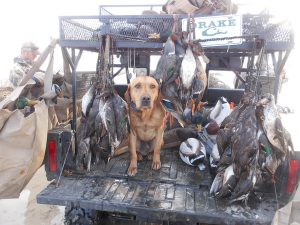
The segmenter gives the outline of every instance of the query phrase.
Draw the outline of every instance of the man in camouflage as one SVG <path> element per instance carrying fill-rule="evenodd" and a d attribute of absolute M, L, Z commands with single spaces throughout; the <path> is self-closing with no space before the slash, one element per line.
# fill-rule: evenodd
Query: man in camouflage
<path fill-rule="evenodd" d="M 34 43 L 30 42 L 27 42 L 22 45 L 21 51 L 21 55 L 15 58 L 14 60 L 14 64 L 10 72 L 9 80 L 13 87 L 15 88 L 19 85 L 23 78 L 32 67 L 33 63 L 35 59 L 39 53 L 38 49 L 39 49 Z M 33 79 L 35 79 L 34 76 Z"/>

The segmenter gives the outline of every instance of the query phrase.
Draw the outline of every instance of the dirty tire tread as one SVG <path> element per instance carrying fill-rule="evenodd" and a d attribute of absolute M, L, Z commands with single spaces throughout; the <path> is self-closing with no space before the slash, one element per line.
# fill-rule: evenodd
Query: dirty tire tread
<path fill-rule="evenodd" d="M 100 223 L 98 216 L 97 211 L 93 210 L 89 210 L 77 207 L 70 206 L 66 206 L 65 211 L 65 217 L 64 224 L 67 225 L 95 225 Z"/>

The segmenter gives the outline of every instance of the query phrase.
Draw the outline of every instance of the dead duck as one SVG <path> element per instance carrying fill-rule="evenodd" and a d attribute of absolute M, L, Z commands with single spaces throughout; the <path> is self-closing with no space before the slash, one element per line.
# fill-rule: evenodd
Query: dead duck
<path fill-rule="evenodd" d="M 167 111 L 171 113 L 172 117 L 176 118 L 182 127 L 184 127 L 186 124 L 183 117 L 183 112 L 182 105 L 179 98 L 178 92 L 179 88 L 177 84 L 174 82 L 168 83 L 168 81 L 164 83 L 163 83 L 161 87 L 161 91 L 164 98 L 163 97 L 162 103 L 166 110 Z"/>
<path fill-rule="evenodd" d="M 233 168 L 232 165 L 233 162 L 231 148 L 229 147 L 227 147 L 223 153 L 223 154 L 220 155 L 217 166 L 217 173 L 212 184 L 210 191 L 211 195 L 216 196 L 218 195 L 218 198 L 225 197 L 225 188 L 227 187 L 227 183 L 225 187 L 224 185 L 224 190 L 219 194 L 217 193 L 219 193 L 223 186 L 223 182 L 225 184 L 229 178 L 230 173 L 228 172 Z M 215 152 L 211 155 L 215 155 L 217 156 L 213 156 L 217 159 L 218 154 L 216 151 L 219 150 L 215 147 L 212 152 L 212 153 Z M 231 168 L 227 171 L 225 179 L 224 177 L 226 169 L 231 166 Z M 230 183 L 232 187 L 234 187 L 233 184 Z"/>
<path fill-rule="evenodd" d="M 232 137 L 232 146 L 233 166 L 234 172 L 238 179 L 237 184 L 230 198 L 230 202 L 238 201 L 243 200 L 247 200 L 249 194 L 253 189 L 256 183 L 257 179 L 258 164 L 259 148 L 257 138 L 257 120 L 255 112 L 255 106 L 250 103 L 240 115 L 235 128 L 235 131 Z"/>
<path fill-rule="evenodd" d="M 82 107 L 81 105 L 82 111 L 82 115 L 85 117 L 87 117 L 90 109 L 92 106 L 92 104 L 96 88 L 96 84 L 93 84 L 84 95 L 82 98 Z"/>
<path fill-rule="evenodd" d="M 87 118 L 85 118 L 87 122 L 87 137 L 91 136 L 96 130 L 95 127 L 95 121 L 96 117 L 99 112 L 99 107 L 100 99 L 97 97 L 95 97 L 92 101 L 91 105 L 92 105 L 89 111 Z M 83 118 L 84 120 L 84 117 Z"/>
<path fill-rule="evenodd" d="M 101 100 L 105 102 L 98 105 L 103 105 L 103 107 L 99 107 L 99 111 L 101 118 L 102 121 L 106 131 L 107 131 L 109 137 L 109 141 L 111 145 L 111 155 L 115 154 L 114 153 L 115 148 L 120 144 L 117 137 L 116 126 L 116 118 L 114 109 L 113 104 L 112 98 L 110 97 L 106 97 L 108 98 L 104 98 Z"/>
<path fill-rule="evenodd" d="M 169 36 L 165 44 L 164 45 L 164 49 L 163 51 L 164 55 L 175 55 L 175 44 L 171 37 L 172 36 Z"/>
<path fill-rule="evenodd" d="M 202 100 L 202 99 L 207 86 L 208 81 L 206 72 L 205 71 L 205 62 L 202 61 L 198 58 L 200 57 L 195 56 L 196 66 L 196 73 L 194 81 L 192 88 L 192 92 L 194 97 L 195 97 L 195 94 L 200 101 Z"/>
<path fill-rule="evenodd" d="M 128 112 L 127 103 L 115 92 L 114 92 L 112 97 L 112 101 L 115 114 L 116 129 L 117 139 L 117 143 L 121 143 L 127 138 L 128 134 L 129 125 L 128 116 Z"/>
<path fill-rule="evenodd" d="M 290 136 L 287 131 L 283 126 L 281 120 L 280 115 L 275 104 L 275 99 L 273 95 L 269 94 L 267 95 L 266 95 L 257 103 L 257 107 L 262 106 L 263 108 L 263 115 L 261 118 L 262 122 L 262 126 L 265 133 L 274 150 L 278 152 L 280 152 L 284 155 L 286 155 L 289 151 L 289 147 L 291 151 L 293 148 L 292 142 L 290 138 Z"/>
<path fill-rule="evenodd" d="M 248 197 L 250 193 L 253 189 L 257 181 L 256 173 L 256 169 L 251 169 L 248 171 L 243 171 L 240 175 L 238 181 L 234 190 L 231 196 L 230 197 L 229 202 L 230 204 L 234 202 L 240 201 L 244 201 L 247 204 Z"/>
<path fill-rule="evenodd" d="M 220 157 L 218 164 L 218 172 L 220 171 L 224 171 L 227 167 L 233 164 L 232 150 L 231 147 L 227 147 L 223 153 Z"/>
<path fill-rule="evenodd" d="M 183 43 L 183 40 L 182 39 L 184 38 L 182 34 L 183 33 L 172 33 L 170 36 L 170 37 L 173 42 L 175 46 L 175 53 L 179 58 L 183 58 L 185 54 L 185 47 Z"/>
<path fill-rule="evenodd" d="M 91 161 L 90 141 L 90 140 L 89 136 L 88 138 L 83 139 L 79 141 L 78 148 L 78 153 L 76 157 L 76 161 L 77 161 L 76 165 L 80 167 L 77 169 L 81 170 L 85 168 L 88 170 L 86 171 L 90 171 Z"/>
<path fill-rule="evenodd" d="M 222 188 L 224 176 L 224 171 L 222 171 L 218 173 L 217 174 L 214 179 L 210 189 L 210 195 L 215 196 L 219 191 Z"/>
<path fill-rule="evenodd" d="M 176 74 L 176 68 L 177 58 L 178 58 L 175 54 L 175 44 L 171 39 L 170 36 L 164 46 L 164 49 L 163 54 L 160 58 L 157 65 L 156 69 L 153 75 L 153 76 L 158 82 L 160 84 L 164 83 L 167 80 L 173 80 L 172 77 L 177 75 Z"/>
<path fill-rule="evenodd" d="M 179 123 L 181 127 L 185 127 L 186 125 L 186 121 L 184 119 L 181 106 L 179 102 L 176 100 L 171 101 L 168 99 L 162 99 L 162 104 L 168 113 L 169 112 L 172 116 L 172 117 L 176 118 Z"/>
<path fill-rule="evenodd" d="M 193 98 L 197 98 L 200 102 L 202 100 L 207 84 L 207 79 L 205 80 L 206 79 L 201 79 L 197 76 L 196 76 L 193 83 L 191 91 Z"/>
<path fill-rule="evenodd" d="M 240 115 L 253 100 L 254 98 L 254 93 L 252 92 L 245 92 L 240 101 L 240 102 L 237 107 L 234 108 L 230 114 L 230 115 L 225 118 L 221 124 L 220 128 L 228 127 L 233 127 L 240 116 Z"/>
<path fill-rule="evenodd" d="M 235 174 L 239 175 L 244 168 L 245 168 L 254 160 L 259 148 L 257 140 L 257 121 L 255 113 L 255 107 L 251 105 L 246 108 L 244 112 L 242 112 L 237 122 L 235 129 L 231 138 L 231 142 L 233 159 L 234 164 Z"/>
<path fill-rule="evenodd" d="M 223 177 L 223 181 L 222 185 L 220 189 L 215 195 L 218 198 L 223 198 L 229 196 L 234 190 L 236 186 L 237 182 L 237 178 L 234 173 L 233 166 L 232 164 L 225 169 Z"/>
<path fill-rule="evenodd" d="M 17 100 L 15 104 L 16 104 L 16 108 L 18 109 L 22 109 L 26 107 L 24 106 L 29 106 L 31 107 L 39 103 L 41 101 L 37 100 L 32 100 L 27 98 L 23 96 L 20 96 Z"/>
<path fill-rule="evenodd" d="M 225 129 L 220 129 L 218 132 L 216 139 L 217 146 L 220 156 L 225 152 L 225 149 L 229 147 L 231 143 L 231 137 L 233 133 L 232 132 L 232 128 L 223 128 Z"/>
<path fill-rule="evenodd" d="M 94 125 L 95 123 L 95 131 L 98 142 L 106 133 L 106 131 L 101 117 L 101 113 L 99 110 L 98 113 L 96 117 L 95 118 Z M 100 101 L 99 103 L 103 104 L 103 101 Z M 99 109 L 101 107 L 104 107 L 99 105 Z"/>
<path fill-rule="evenodd" d="M 192 51 L 190 46 L 188 46 L 186 50 L 186 52 L 184 56 L 181 64 L 180 75 L 181 80 L 182 84 L 182 92 L 183 92 L 182 97 L 183 99 L 187 99 L 191 96 L 186 96 L 191 88 L 193 82 L 196 75 L 196 62 L 195 57 Z"/>
<path fill-rule="evenodd" d="M 256 114 L 258 121 L 258 126 L 259 128 L 257 136 L 258 141 L 260 149 L 259 162 L 260 170 L 265 174 L 265 178 L 271 180 L 273 177 L 278 167 L 284 159 L 289 151 L 289 150 L 293 151 L 292 143 L 290 137 L 287 138 L 283 133 L 280 139 L 281 139 L 281 142 L 276 142 L 281 144 L 282 147 L 287 147 L 283 152 L 282 149 L 279 152 L 278 149 L 273 147 L 269 140 L 268 135 L 265 131 L 264 127 L 264 123 L 267 123 L 271 121 L 266 122 L 265 116 L 277 115 L 268 113 L 265 115 L 265 106 L 270 103 L 270 98 L 264 99 L 263 97 L 257 104 L 256 110 Z M 276 131 L 276 125 L 278 129 L 278 122 L 280 118 L 276 118 L 274 123 L 275 129 Z M 283 127 L 280 122 L 280 128 L 285 134 L 286 130 Z M 287 144 L 289 139 L 291 144 Z M 269 134 L 270 137 L 273 134 Z M 272 109 L 275 110 L 277 109 Z"/>

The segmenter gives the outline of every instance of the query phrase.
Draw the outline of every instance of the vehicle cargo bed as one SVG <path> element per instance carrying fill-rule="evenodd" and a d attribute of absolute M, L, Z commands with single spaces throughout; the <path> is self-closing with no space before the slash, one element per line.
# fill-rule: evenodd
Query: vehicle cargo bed
<path fill-rule="evenodd" d="M 187 222 L 190 224 L 202 223 L 209 224 L 213 223 L 220 224 L 269 224 L 273 217 L 277 207 L 275 199 L 272 194 L 263 194 L 261 201 L 255 200 L 252 205 L 250 200 L 248 206 L 241 204 L 228 205 L 226 200 L 221 201 L 210 197 L 209 190 L 212 178 L 208 169 L 201 171 L 196 167 L 189 166 L 182 162 L 176 149 L 164 149 L 161 154 L 162 168 L 158 171 L 151 170 L 151 161 L 142 161 L 138 163 L 138 174 L 134 177 L 128 177 L 126 173 L 129 163 L 129 154 L 124 154 L 111 160 L 107 165 L 104 165 L 100 168 L 83 176 L 77 175 L 71 175 L 67 177 L 62 177 L 58 188 L 52 183 L 38 195 L 37 199 L 38 203 L 60 205 L 65 205 L 72 203 L 79 207 L 103 211 L 123 213 L 132 215 L 134 219 L 151 222 L 166 221 Z"/>

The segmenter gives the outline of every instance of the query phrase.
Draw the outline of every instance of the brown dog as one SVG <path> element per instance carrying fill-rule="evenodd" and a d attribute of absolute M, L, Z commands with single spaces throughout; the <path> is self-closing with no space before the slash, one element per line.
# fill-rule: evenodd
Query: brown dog
<path fill-rule="evenodd" d="M 125 94 L 125 99 L 128 104 L 130 123 L 129 145 L 130 153 L 130 165 L 128 169 L 128 176 L 134 176 L 137 172 L 137 159 L 141 160 L 145 155 L 151 160 L 152 158 L 152 169 L 157 170 L 161 168 L 160 153 L 161 146 L 163 145 L 163 135 L 164 131 L 163 122 L 166 113 L 161 103 L 160 93 L 158 84 L 154 78 L 147 76 L 140 76 L 131 81 Z"/>

